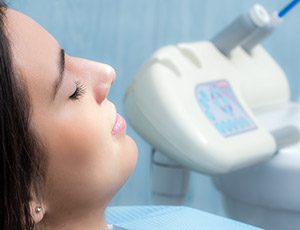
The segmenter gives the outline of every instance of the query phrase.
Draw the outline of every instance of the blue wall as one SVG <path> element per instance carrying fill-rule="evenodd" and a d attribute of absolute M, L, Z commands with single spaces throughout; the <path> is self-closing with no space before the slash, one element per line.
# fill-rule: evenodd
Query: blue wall
<path fill-rule="evenodd" d="M 74 0 L 14 0 L 11 5 L 34 18 L 56 37 L 62 46 L 72 55 L 79 56 L 111 64 L 117 71 L 117 80 L 110 94 L 110 98 L 117 106 L 123 115 L 123 108 L 122 99 L 133 75 L 142 63 L 158 48 L 171 43 L 195 41 L 210 38 L 241 13 L 246 11 L 257 1 L 251 0 L 238 1 L 234 0 L 184 0 Z M 287 17 L 285 22 L 264 44 L 273 57 L 281 64 L 289 79 L 292 92 L 292 98 L 296 99 L 299 95 L 300 78 L 300 34 L 299 30 L 300 16 L 300 5 L 298 8 Z M 126 185 L 113 200 L 112 204 L 152 204 L 151 191 L 150 146 L 129 128 L 128 132 L 132 135 L 139 145 L 139 159 L 135 172 Z M 195 207 L 212 212 L 222 214 L 221 198 L 208 177 L 192 173 L 186 204 Z M 259 0 L 269 11 L 278 10 L 289 1 L 277 0 Z"/>

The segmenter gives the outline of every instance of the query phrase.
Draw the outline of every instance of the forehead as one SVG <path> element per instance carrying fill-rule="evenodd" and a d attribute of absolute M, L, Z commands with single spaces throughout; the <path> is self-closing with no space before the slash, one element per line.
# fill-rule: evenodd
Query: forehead
<path fill-rule="evenodd" d="M 21 13 L 14 10 L 8 9 L 6 15 L 6 25 L 8 33 L 9 38 L 13 49 L 13 54 L 17 55 L 13 58 L 21 63 L 25 60 L 30 58 L 34 60 L 34 57 L 39 56 L 46 56 L 53 52 L 57 52 L 58 46 L 57 41 L 41 26 L 29 17 Z"/>
<path fill-rule="evenodd" d="M 57 75 L 57 71 L 59 55 L 59 46 L 56 40 L 41 26 L 29 17 L 21 13 L 11 9 L 6 10 L 6 19 L 5 23 L 12 50 L 13 65 L 18 75 L 22 76 L 27 84 L 30 93 L 33 99 L 37 96 L 39 97 L 46 93 L 45 91 L 49 90 L 49 84 L 54 81 L 54 77 Z"/>

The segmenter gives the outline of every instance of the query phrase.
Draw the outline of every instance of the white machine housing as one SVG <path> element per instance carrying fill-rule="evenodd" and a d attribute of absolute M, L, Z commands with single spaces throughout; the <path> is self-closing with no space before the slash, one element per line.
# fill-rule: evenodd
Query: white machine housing
<path fill-rule="evenodd" d="M 161 48 L 143 65 L 136 75 L 125 97 L 125 112 L 133 128 L 156 149 L 189 168 L 203 173 L 210 174 L 226 173 L 270 158 L 276 151 L 276 142 L 270 133 L 257 122 L 252 110 L 262 107 L 280 104 L 288 101 L 290 96 L 289 86 L 285 74 L 269 54 L 260 46 L 255 47 L 250 55 L 241 48 L 236 48 L 229 57 L 225 56 L 209 40 L 195 43 L 181 44 Z M 232 93 L 233 103 L 240 115 L 246 117 L 252 125 L 250 129 L 239 132 L 232 131 L 238 127 L 235 122 L 231 123 L 232 127 L 226 127 L 231 131 L 231 135 L 225 135 L 226 130 L 221 132 L 208 116 L 196 93 L 199 86 L 209 90 L 210 84 L 220 84 L 224 84 Z"/>

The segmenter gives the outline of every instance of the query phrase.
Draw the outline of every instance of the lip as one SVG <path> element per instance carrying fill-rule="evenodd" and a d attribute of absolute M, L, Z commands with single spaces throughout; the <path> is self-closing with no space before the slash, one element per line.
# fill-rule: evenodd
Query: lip
<path fill-rule="evenodd" d="M 113 127 L 112 130 L 112 135 L 114 135 L 114 136 L 122 133 L 125 132 L 126 126 L 126 122 L 124 118 L 119 114 L 117 112 L 115 122 Z"/>

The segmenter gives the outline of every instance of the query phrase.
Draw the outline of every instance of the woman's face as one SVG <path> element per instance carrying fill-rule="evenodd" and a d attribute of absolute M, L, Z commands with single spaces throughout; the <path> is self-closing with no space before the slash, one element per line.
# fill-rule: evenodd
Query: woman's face
<path fill-rule="evenodd" d="M 117 113 L 115 105 L 106 99 L 112 83 L 115 79 L 115 73 L 111 66 L 65 55 L 65 57 L 58 43 L 49 33 L 27 16 L 9 9 L 6 14 L 8 35 L 11 42 L 14 63 L 13 63 L 18 75 L 27 85 L 32 106 L 31 127 L 40 138 L 46 149 L 46 155 L 48 159 L 48 166 L 46 171 L 45 202 L 48 213 L 54 215 L 58 209 L 61 217 L 64 211 L 81 208 L 83 212 L 92 207 L 99 208 L 99 204 L 107 202 L 126 180 L 133 169 L 136 162 L 137 149 L 133 140 L 125 134 L 125 129 L 121 119 L 116 126 Z"/>

